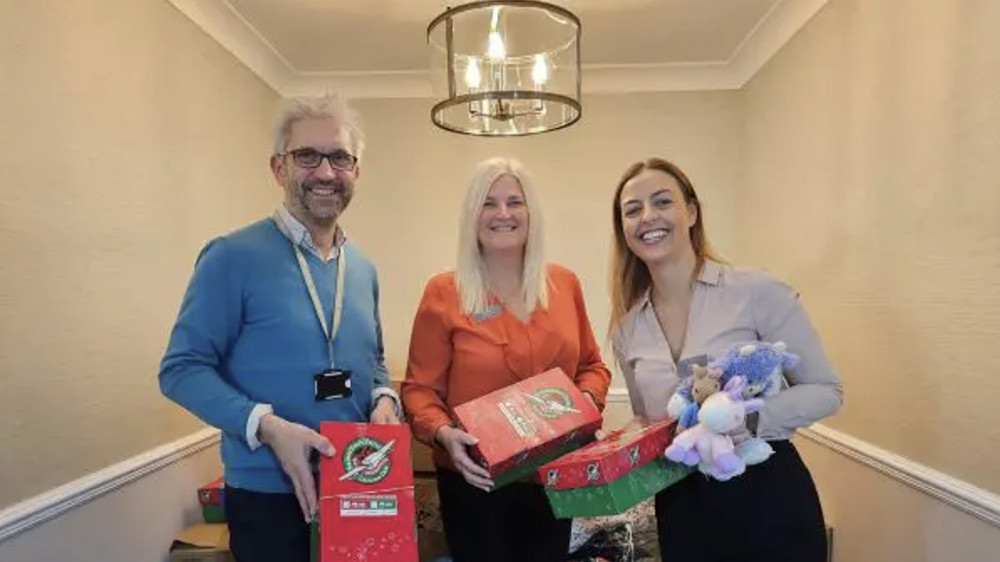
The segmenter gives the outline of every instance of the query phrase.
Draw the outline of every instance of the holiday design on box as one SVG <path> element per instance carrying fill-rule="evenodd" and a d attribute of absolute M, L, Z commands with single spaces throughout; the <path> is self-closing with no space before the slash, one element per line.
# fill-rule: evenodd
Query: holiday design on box
<path fill-rule="evenodd" d="M 587 517 L 620 514 L 691 473 L 694 469 L 663 459 L 663 452 L 670 443 L 675 425 L 673 421 L 650 422 L 634 418 L 623 427 L 594 442 L 544 465 L 538 470 L 554 513 L 559 518 Z"/>
<path fill-rule="evenodd" d="M 416 528 L 413 479 L 410 455 L 410 429 L 404 425 L 378 425 L 335 422 L 322 423 L 320 432 L 332 442 L 338 454 L 331 458 L 322 458 L 320 466 L 320 511 L 316 562 L 417 562 Z"/>
<path fill-rule="evenodd" d="M 203 518 L 206 523 L 226 523 L 224 507 L 225 485 L 223 478 L 219 477 L 208 483 L 198 488 L 197 492 L 198 496 L 198 500 L 202 510 Z"/>
<path fill-rule="evenodd" d="M 477 459 L 489 472 L 496 488 L 526 476 L 533 478 L 538 466 L 573 450 L 590 441 L 602 422 L 601 414 L 593 404 L 561 369 L 556 368 L 531 377 L 458 406 L 453 411 L 462 429 L 480 439 L 473 452 Z"/>

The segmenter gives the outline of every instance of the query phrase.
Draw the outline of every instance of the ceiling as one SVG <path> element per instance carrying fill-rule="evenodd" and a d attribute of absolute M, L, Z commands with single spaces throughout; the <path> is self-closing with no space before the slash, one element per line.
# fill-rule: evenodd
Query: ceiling
<path fill-rule="evenodd" d="M 283 95 L 306 93 L 336 88 L 346 94 L 361 97 L 420 97 L 431 94 L 427 71 L 429 57 L 426 36 L 428 22 L 449 7 L 462 2 L 445 0 L 168 0 Z M 559 5 L 574 12 L 582 21 L 582 61 L 585 92 L 666 90 L 727 89 L 740 87 L 825 4 L 827 0 L 554 0 Z"/>

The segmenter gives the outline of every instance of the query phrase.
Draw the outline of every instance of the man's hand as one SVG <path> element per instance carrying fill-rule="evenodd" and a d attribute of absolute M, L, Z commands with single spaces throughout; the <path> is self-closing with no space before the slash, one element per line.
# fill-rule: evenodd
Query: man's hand
<path fill-rule="evenodd" d="M 478 439 L 470 434 L 456 428 L 448 426 L 442 426 L 436 433 L 435 439 L 449 454 L 455 466 L 470 485 L 488 492 L 494 485 L 487 470 L 474 461 L 468 454 L 467 447 L 478 443 Z"/>
<path fill-rule="evenodd" d="M 396 413 L 396 405 L 394 399 L 390 396 L 384 395 L 379 397 L 373 410 L 370 417 L 371 424 L 400 424 L 401 422 Z"/>
<path fill-rule="evenodd" d="M 328 457 L 335 455 L 335 448 L 326 438 L 309 428 L 299 424 L 290 422 L 273 414 L 266 414 L 261 419 L 258 433 L 262 442 L 270 447 L 278 459 L 284 471 L 292 482 L 306 523 L 311 521 L 318 508 L 316 485 L 309 462 L 310 453 L 313 449 Z"/>

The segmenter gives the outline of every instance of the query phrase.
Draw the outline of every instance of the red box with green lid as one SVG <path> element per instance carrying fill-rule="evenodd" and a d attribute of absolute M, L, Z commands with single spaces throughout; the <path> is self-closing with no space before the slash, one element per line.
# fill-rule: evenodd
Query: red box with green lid
<path fill-rule="evenodd" d="M 554 368 L 455 407 L 454 415 L 463 429 L 480 440 L 473 450 L 474 457 L 488 470 L 496 488 L 524 477 L 534 480 L 537 467 L 589 442 L 602 423 L 601 414 L 590 400 L 575 386 L 574 381 L 560 369 Z"/>
<path fill-rule="evenodd" d="M 538 471 L 554 513 L 558 518 L 589 517 L 621 513 L 691 473 L 691 468 L 663 459 L 663 452 L 672 440 L 675 425 L 674 421 L 651 422 L 637 418 L 599 440 L 544 465 Z"/>
<path fill-rule="evenodd" d="M 199 487 L 197 491 L 198 499 L 202 512 L 205 523 L 226 523 L 224 503 L 225 495 L 225 483 L 223 477 L 219 477 Z"/>

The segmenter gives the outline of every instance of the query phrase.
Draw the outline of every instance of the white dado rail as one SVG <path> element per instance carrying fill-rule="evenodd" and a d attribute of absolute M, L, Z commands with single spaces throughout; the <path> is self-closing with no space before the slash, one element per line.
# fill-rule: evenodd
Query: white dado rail
<path fill-rule="evenodd" d="M 0 542 L 135 481 L 218 443 L 220 434 L 216 429 L 206 428 L 183 438 L 156 448 L 91 474 L 0 511 Z M 800 431 L 801 436 L 813 441 L 995 526 L 1000 527 L 1000 496 L 830 428 L 818 424 Z M 626 419 L 629 415 L 627 390 L 613 388 L 608 395 L 608 405 L 616 410 L 615 415 Z"/>
<path fill-rule="evenodd" d="M 220 438 L 219 430 L 207 428 L 170 443 L 163 445 L 34 497 L 0 511 L 0 543 L 17 534 L 55 518 L 66 512 L 122 487 L 218 443 Z"/>

